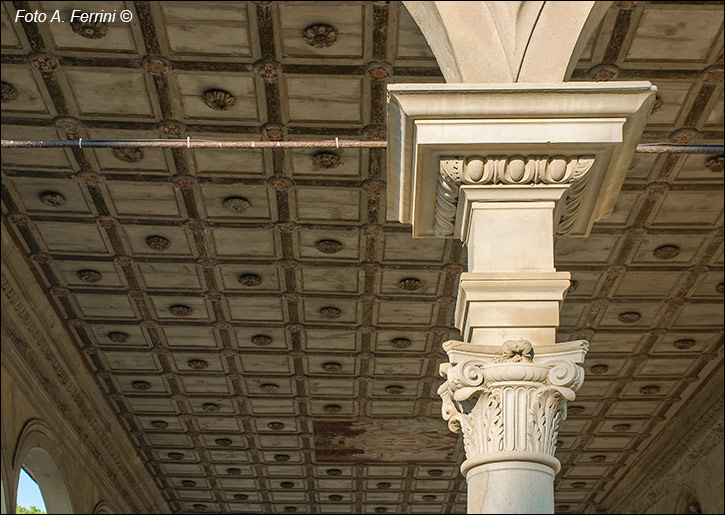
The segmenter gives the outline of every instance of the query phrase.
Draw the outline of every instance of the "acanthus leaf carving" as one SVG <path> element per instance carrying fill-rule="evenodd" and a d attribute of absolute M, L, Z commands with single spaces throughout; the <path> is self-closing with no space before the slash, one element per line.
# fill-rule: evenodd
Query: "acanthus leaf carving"
<path fill-rule="evenodd" d="M 454 231 L 454 223 L 457 207 L 460 184 L 461 184 L 461 173 L 463 169 L 463 159 L 451 158 L 440 161 L 440 173 L 437 191 L 434 229 L 437 236 L 444 238 L 451 236 Z"/>
<path fill-rule="evenodd" d="M 540 356 L 534 356 L 533 347 L 526 339 L 504 342 L 497 353 L 490 347 L 481 351 L 467 347 L 465 351 L 456 352 L 452 346 L 448 351 L 453 362 L 440 364 L 440 375 L 447 379 L 437 390 L 442 399 L 442 414 L 452 432 L 462 432 L 467 459 L 486 459 L 487 454 L 525 451 L 553 457 L 561 421 L 566 418 L 566 403 L 573 400 L 584 379 L 583 357 L 588 349 L 588 342 L 582 340 L 560 344 L 544 349 Z M 523 430 L 517 424 L 506 424 L 508 420 L 519 420 L 527 420 Z"/>

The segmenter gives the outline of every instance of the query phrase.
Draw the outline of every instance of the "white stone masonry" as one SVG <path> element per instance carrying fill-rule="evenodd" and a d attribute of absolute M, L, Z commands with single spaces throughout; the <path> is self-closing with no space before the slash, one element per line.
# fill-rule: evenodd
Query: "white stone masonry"
<path fill-rule="evenodd" d="M 421 85 L 389 85 L 388 213 L 395 220 L 413 225 L 413 237 L 459 238 L 467 246 L 469 271 L 461 276 L 454 320 L 464 339 L 443 344 L 451 362 L 442 364 L 440 371 L 445 380 L 438 391 L 443 401 L 442 414 L 452 430 L 463 434 L 467 458 L 460 469 L 468 481 L 468 513 L 554 513 L 553 480 L 561 465 L 554 455 L 559 428 L 566 417 L 566 402 L 573 400 L 584 379 L 583 362 L 589 346 L 587 341 L 555 343 L 561 305 L 570 282 L 569 272 L 557 272 L 554 266 L 554 236 L 586 237 L 595 221 L 608 215 L 612 210 L 654 97 L 655 88 L 648 83 L 571 84 Z"/>

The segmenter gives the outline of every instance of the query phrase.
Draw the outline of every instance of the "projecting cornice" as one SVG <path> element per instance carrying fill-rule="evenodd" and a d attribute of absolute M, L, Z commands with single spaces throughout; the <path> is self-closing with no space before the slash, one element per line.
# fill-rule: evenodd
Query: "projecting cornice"
<path fill-rule="evenodd" d="M 647 82 L 623 82 L 619 83 L 505 84 L 466 85 L 456 84 L 402 84 L 389 86 L 388 219 L 412 224 L 414 237 L 451 237 L 456 232 L 451 230 L 460 208 L 455 202 L 456 186 L 470 184 L 503 188 L 528 184 L 539 187 L 568 185 L 568 191 L 557 204 L 555 218 L 558 233 L 586 237 L 594 222 L 611 214 L 654 99 L 656 88 Z"/>

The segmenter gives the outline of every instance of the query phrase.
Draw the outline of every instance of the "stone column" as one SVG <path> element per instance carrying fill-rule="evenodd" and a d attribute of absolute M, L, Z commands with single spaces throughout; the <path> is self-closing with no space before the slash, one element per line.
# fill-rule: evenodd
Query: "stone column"
<path fill-rule="evenodd" d="M 455 319 L 464 341 L 447 341 L 443 346 L 451 361 L 439 367 L 445 381 L 438 390 L 442 400 L 442 413 L 451 430 L 462 433 L 467 457 L 461 468 L 468 482 L 468 513 L 554 513 L 553 479 L 561 466 L 554 455 L 559 427 L 566 417 L 566 402 L 573 400 L 585 377 L 582 366 L 589 344 L 585 341 L 555 343 L 559 312 L 571 275 L 554 268 L 554 237 L 587 237 L 593 223 L 611 212 L 656 92 L 649 83 L 585 84 L 517 85 L 389 85 L 388 218 L 412 224 L 414 237 L 458 238 L 467 246 L 469 271 L 461 275 Z"/>
<path fill-rule="evenodd" d="M 554 455 L 559 425 L 566 417 L 566 402 L 574 399 L 574 393 L 582 384 L 585 375 L 581 366 L 588 347 L 587 341 L 577 341 L 537 347 L 536 354 L 529 340 L 506 340 L 502 346 L 483 346 L 452 341 L 443 345 L 451 361 L 441 365 L 441 373 L 447 381 L 437 390 L 443 400 L 442 413 L 452 431 L 462 433 L 467 458 L 461 468 L 468 481 L 468 513 L 554 513 L 553 478 L 561 467 Z"/>

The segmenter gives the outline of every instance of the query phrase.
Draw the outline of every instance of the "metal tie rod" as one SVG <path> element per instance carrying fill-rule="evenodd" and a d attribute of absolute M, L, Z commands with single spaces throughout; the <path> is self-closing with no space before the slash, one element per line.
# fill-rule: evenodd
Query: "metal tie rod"
<path fill-rule="evenodd" d="M 216 148 L 223 149 L 227 148 L 248 149 L 280 148 L 284 149 L 305 148 L 317 148 L 321 149 L 338 148 L 387 148 L 388 141 L 350 140 L 341 140 L 337 137 L 333 140 L 281 141 L 259 141 L 247 140 L 227 141 L 180 139 L 81 139 L 74 140 L 37 141 L 27 140 L 1 140 L 1 148 Z M 656 143 L 637 145 L 636 152 L 641 153 L 719 154 L 723 154 L 725 150 L 725 145 Z"/>

